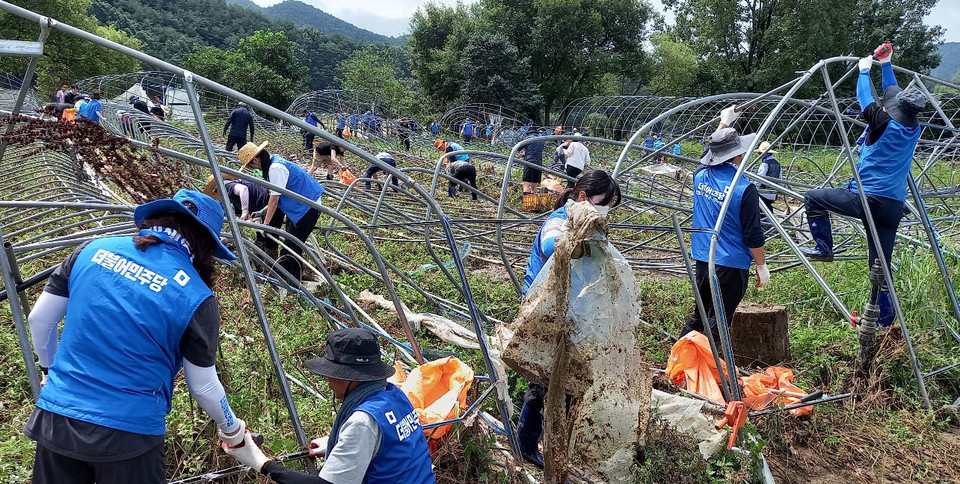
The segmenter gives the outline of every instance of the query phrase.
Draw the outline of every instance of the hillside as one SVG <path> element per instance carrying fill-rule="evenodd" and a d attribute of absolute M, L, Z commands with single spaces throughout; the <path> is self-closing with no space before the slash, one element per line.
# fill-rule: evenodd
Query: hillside
<path fill-rule="evenodd" d="M 931 71 L 931 75 L 940 79 L 951 80 L 960 72 L 960 42 L 950 42 L 942 44 L 938 47 L 938 51 L 941 57 L 941 61 L 940 65 Z"/>
<path fill-rule="evenodd" d="M 269 7 L 260 7 L 250 0 L 227 0 L 227 4 L 233 4 L 244 8 L 261 12 L 271 19 L 282 21 L 290 21 L 296 26 L 312 26 L 327 34 L 341 34 L 353 41 L 374 43 L 383 42 L 393 45 L 399 45 L 403 43 L 402 39 L 394 37 L 388 37 L 363 29 L 327 13 L 315 7 L 296 0 L 287 0 Z"/>

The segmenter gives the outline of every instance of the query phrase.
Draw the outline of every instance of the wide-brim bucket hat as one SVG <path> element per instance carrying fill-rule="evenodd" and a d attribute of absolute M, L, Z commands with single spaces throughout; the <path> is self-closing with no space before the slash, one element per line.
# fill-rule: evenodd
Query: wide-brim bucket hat
<path fill-rule="evenodd" d="M 708 137 L 709 149 L 705 155 L 701 158 L 700 163 L 709 166 L 713 166 L 721 164 L 747 152 L 748 147 L 753 141 L 755 134 L 740 136 L 736 129 L 727 127 L 716 131 Z"/>
<path fill-rule="evenodd" d="M 238 150 L 237 156 L 242 165 L 240 170 L 242 170 L 261 152 L 269 145 L 269 141 L 265 141 L 258 145 L 252 142 L 248 142 Z"/>
<path fill-rule="evenodd" d="M 895 85 L 891 85 L 884 91 L 883 98 L 884 106 L 888 114 L 893 119 L 903 126 L 912 128 L 919 126 L 918 114 L 926 107 L 926 97 L 919 89 L 911 87 L 905 90 Z"/>
<path fill-rule="evenodd" d="M 391 366 L 383 362 L 381 358 L 380 347 L 376 336 L 368 330 L 361 328 L 344 328 L 333 332 L 328 336 L 323 357 L 308 360 L 305 365 L 312 372 L 325 377 L 348 381 L 364 382 L 387 379 L 397 371 Z"/>
<path fill-rule="evenodd" d="M 207 229 L 217 246 L 214 252 L 215 257 L 226 260 L 234 260 L 238 258 L 219 240 L 225 215 L 221 204 L 209 196 L 197 191 L 181 189 L 172 198 L 157 200 L 140 205 L 134 210 L 134 222 L 138 225 L 146 218 L 156 213 L 165 212 L 176 212 L 188 215 Z"/>

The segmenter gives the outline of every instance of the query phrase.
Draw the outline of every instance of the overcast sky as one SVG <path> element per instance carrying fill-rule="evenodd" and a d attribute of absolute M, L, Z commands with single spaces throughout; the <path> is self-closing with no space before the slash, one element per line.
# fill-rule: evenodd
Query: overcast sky
<path fill-rule="evenodd" d="M 352 1 L 336 0 L 299 0 L 305 3 L 313 5 L 324 11 L 365 29 L 385 35 L 396 36 L 407 32 L 409 28 L 409 18 L 424 1 L 420 0 L 356 0 Z M 948 42 L 960 42 L 960 0 L 940 0 L 939 4 L 926 20 L 930 24 L 938 24 L 946 29 L 944 40 Z M 267 6 L 279 3 L 280 0 L 252 0 L 258 5 Z M 439 3 L 452 5 L 458 2 L 455 0 L 434 0 Z M 658 0 L 650 0 L 655 7 L 662 10 L 662 3 Z M 461 0 L 466 4 L 474 3 L 474 0 Z M 672 15 L 666 15 L 668 22 L 672 20 Z"/>

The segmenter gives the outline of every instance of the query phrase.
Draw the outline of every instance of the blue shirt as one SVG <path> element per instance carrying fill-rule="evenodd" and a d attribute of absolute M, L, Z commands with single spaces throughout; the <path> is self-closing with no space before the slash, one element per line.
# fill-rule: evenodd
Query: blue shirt
<path fill-rule="evenodd" d="M 345 119 L 342 115 L 338 115 L 337 118 L 337 123 L 336 127 L 339 129 L 344 129 L 346 125 Z"/>
<path fill-rule="evenodd" d="M 89 120 L 96 123 L 99 123 L 100 117 L 97 113 L 102 111 L 102 106 L 99 100 L 93 99 L 83 104 L 78 112 L 78 116 Z"/>
<path fill-rule="evenodd" d="M 529 258 L 524 279 L 524 283 L 522 295 L 525 295 L 533 282 L 542 269 L 549 257 L 543 252 L 542 248 L 544 241 L 542 238 L 543 226 L 541 226 L 533 245 Z M 568 215 L 565 206 L 556 210 L 549 215 L 545 221 L 552 219 L 558 218 L 566 220 Z"/>
<path fill-rule="evenodd" d="M 473 136 L 473 127 L 472 123 L 468 122 L 464 124 L 462 128 L 462 132 L 463 136 Z"/>
<path fill-rule="evenodd" d="M 719 233 L 716 251 L 716 263 L 722 266 L 748 270 L 753 260 L 752 254 L 744 241 L 744 232 L 740 217 L 741 201 L 745 189 L 752 185 L 742 176 L 735 187 L 730 186 L 738 167 L 730 162 L 715 166 L 702 168 L 695 173 L 694 184 L 693 228 L 713 230 L 718 218 L 721 207 L 727 197 L 732 198 Z M 692 232 L 692 257 L 699 261 L 708 262 L 711 237 L 710 232 Z"/>
<path fill-rule="evenodd" d="M 354 128 L 358 126 L 359 122 L 359 118 L 357 114 L 352 114 L 349 119 L 350 126 Z"/>
<path fill-rule="evenodd" d="M 654 144 L 654 140 L 651 136 L 650 138 L 647 138 L 644 142 L 644 147 L 647 148 L 653 148 Z"/>
<path fill-rule="evenodd" d="M 457 143 L 452 142 L 448 142 L 445 152 L 461 151 L 465 148 Z M 463 154 L 456 155 L 452 161 L 469 161 L 469 155 L 465 153 L 461 153 Z"/>
<path fill-rule="evenodd" d="M 141 251 L 134 246 L 132 236 L 97 239 L 89 243 L 78 255 L 68 280 L 70 296 L 59 350 L 49 372 L 49 380 L 41 391 L 37 406 L 50 412 L 106 427 L 144 435 L 163 435 L 165 431 L 165 415 L 170 411 L 174 379 L 182 364 L 180 342 L 194 312 L 212 293 L 193 267 L 187 249 L 175 241 L 152 245 Z"/>
<path fill-rule="evenodd" d="M 431 133 L 435 135 L 439 133 L 439 125 L 437 122 L 433 122 L 430 126 Z"/>

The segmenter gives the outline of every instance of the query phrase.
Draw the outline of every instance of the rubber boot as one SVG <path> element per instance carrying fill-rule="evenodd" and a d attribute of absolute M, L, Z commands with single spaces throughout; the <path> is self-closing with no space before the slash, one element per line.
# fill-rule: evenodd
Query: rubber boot
<path fill-rule="evenodd" d="M 832 231 L 829 216 L 824 216 L 808 217 L 808 224 L 810 228 L 811 234 L 816 244 L 814 248 L 800 248 L 801 251 L 807 258 L 820 261 L 829 262 L 833 262 L 833 242 Z"/>
<path fill-rule="evenodd" d="M 539 450 L 538 444 L 543 431 L 543 418 L 542 414 L 543 398 L 541 395 L 534 396 L 529 392 L 525 397 L 523 406 L 519 417 L 518 428 L 518 439 L 519 449 L 522 457 L 540 468 L 544 466 L 543 456 Z"/>
<path fill-rule="evenodd" d="M 879 315 L 877 319 L 877 327 L 883 329 L 888 327 L 893 324 L 895 317 L 895 312 L 893 304 L 892 297 L 888 291 L 882 291 L 879 293 L 877 302 L 879 309 Z"/>

